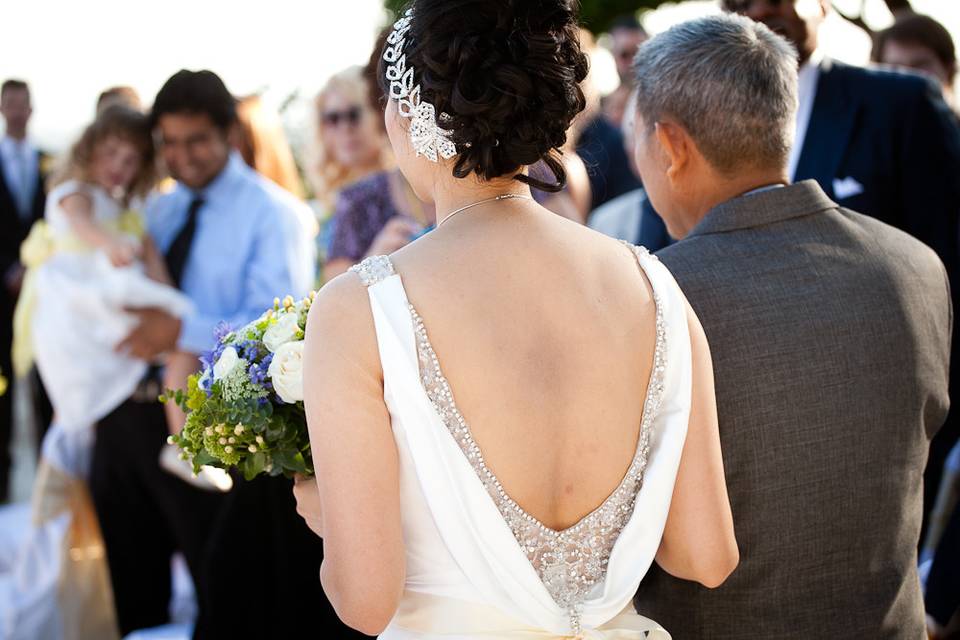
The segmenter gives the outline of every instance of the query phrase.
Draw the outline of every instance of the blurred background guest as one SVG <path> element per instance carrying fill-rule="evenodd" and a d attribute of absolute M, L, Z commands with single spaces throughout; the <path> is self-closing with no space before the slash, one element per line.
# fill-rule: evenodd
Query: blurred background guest
<path fill-rule="evenodd" d="M 315 264 L 311 274 L 311 286 L 315 286 L 320 263 L 317 257 L 316 239 L 319 232 L 319 225 L 314 212 L 304 203 L 305 191 L 302 180 L 278 113 L 265 104 L 260 96 L 252 95 L 237 99 L 236 111 L 237 121 L 230 134 L 231 144 L 248 166 L 270 181 L 270 185 L 279 187 L 274 195 L 296 214 L 304 233 L 299 243 L 299 253 L 310 255 Z"/>
<path fill-rule="evenodd" d="M 4 82 L 0 88 L 0 112 L 5 122 L 5 134 L 0 141 L 0 278 L 0 368 L 9 383 L 6 393 L 0 396 L 0 502 L 7 501 L 9 486 L 10 460 L 10 446 L 14 423 L 13 412 L 16 385 L 25 383 L 34 391 L 39 444 L 52 415 L 36 374 L 31 372 L 28 379 L 17 379 L 12 370 L 11 350 L 13 338 L 13 314 L 24 276 L 24 268 L 20 260 L 20 246 L 34 223 L 43 217 L 46 195 L 45 186 L 47 158 L 28 138 L 27 129 L 33 111 L 29 86 L 23 81 L 12 79 Z"/>
<path fill-rule="evenodd" d="M 669 245 L 672 241 L 662 220 L 649 203 L 643 187 L 639 187 L 605 203 L 591 213 L 589 221 L 590 227 L 609 236 L 655 251 Z M 630 168 L 639 181 L 640 175 L 636 162 L 634 151 L 635 138 L 634 127 L 636 112 L 636 94 L 631 93 L 627 102 L 621 130 Z"/>
<path fill-rule="evenodd" d="M 143 105 L 140 97 L 138 93 L 133 87 L 122 85 L 117 85 L 109 88 L 100 93 L 97 100 L 96 107 L 96 114 L 98 115 L 104 111 L 108 107 L 116 105 L 124 106 L 137 111 L 143 111 Z"/>
<path fill-rule="evenodd" d="M 574 122 L 574 147 L 587 169 L 591 194 L 590 211 L 594 210 L 607 201 L 641 186 L 640 181 L 632 171 L 623 144 L 623 137 L 619 129 L 605 117 L 601 110 L 599 91 L 593 81 L 593 71 L 582 84 L 587 101 L 587 107 Z M 587 30 L 581 28 L 581 45 L 584 52 L 592 59 L 597 53 L 595 40 Z"/>
<path fill-rule="evenodd" d="M 615 19 L 609 30 L 611 49 L 620 81 L 620 86 L 612 93 L 602 100 L 603 113 L 610 122 L 617 127 L 621 126 L 629 97 L 634 84 L 631 71 L 633 60 L 639 47 L 649 36 L 637 18 L 635 14 L 627 14 Z"/>
<path fill-rule="evenodd" d="M 278 294 L 304 295 L 312 284 L 313 258 L 304 249 L 305 234 L 292 196 L 247 167 L 228 142 L 236 120 L 236 101 L 212 71 L 182 71 L 171 77 L 156 96 L 151 116 L 164 164 L 177 183 L 174 189 L 153 199 L 146 212 L 150 233 L 164 255 L 170 278 L 193 302 L 197 312 L 182 321 L 157 309 L 136 310 L 137 325 L 118 348 L 149 362 L 172 350 L 198 355 L 210 346 L 215 327 L 222 321 L 238 327 L 259 316 Z M 264 540 L 253 525 L 235 527 L 231 508 L 241 503 L 259 513 L 275 508 L 270 525 L 283 528 L 285 522 L 304 528 L 291 507 L 288 520 L 281 520 L 284 502 L 264 497 L 282 478 L 237 485 L 227 496 L 200 489 L 165 471 L 158 461 L 169 431 L 154 376 L 147 376 L 130 398 L 98 424 L 90 484 L 107 554 L 120 633 L 167 623 L 171 591 L 170 570 L 173 551 L 182 551 L 195 582 L 199 605 L 198 634 L 214 625 L 206 637 L 216 637 L 236 619 L 234 589 L 244 588 L 229 571 L 233 567 L 219 553 L 239 554 L 256 548 L 264 570 L 284 564 L 283 553 L 296 554 L 301 563 L 271 590 L 278 603 L 259 598 L 256 616 L 243 622 L 251 631 L 266 618 L 274 622 L 277 635 L 288 636 L 287 624 L 298 625 L 299 617 L 272 607 L 299 604 L 285 589 L 294 589 L 323 601 L 316 579 L 321 554 L 319 545 L 304 549 L 295 545 L 295 530 L 286 529 L 290 536 Z M 275 488 L 291 505 L 290 484 Z M 247 580 L 266 585 L 247 565 Z"/>
<path fill-rule="evenodd" d="M 259 95 L 251 95 L 237 99 L 237 127 L 235 127 L 232 143 L 248 166 L 298 198 L 303 199 L 305 195 L 304 186 L 279 116 L 275 111 L 266 106 Z"/>
<path fill-rule="evenodd" d="M 340 217 L 338 200 L 343 189 L 368 177 L 393 169 L 393 162 L 386 140 L 381 111 L 371 96 L 368 80 L 361 67 L 351 67 L 333 75 L 319 92 L 314 102 L 315 114 L 316 138 L 308 175 L 314 189 L 314 205 L 323 224 L 319 239 L 319 251 L 324 262 L 323 278 L 328 279 L 345 271 L 355 262 L 344 263 L 344 256 L 334 245 Z M 374 186 L 373 192 L 383 191 L 382 177 Z"/>
<path fill-rule="evenodd" d="M 929 16 L 912 13 L 900 13 L 892 26 L 879 32 L 875 36 L 871 59 L 875 62 L 920 71 L 935 79 L 942 87 L 945 99 L 956 110 L 958 106 L 955 100 L 954 89 L 955 77 L 958 71 L 955 46 L 950 34 L 944 26 Z"/>
<path fill-rule="evenodd" d="M 369 89 L 361 67 L 355 66 L 336 73 L 328 80 L 315 98 L 316 146 L 309 176 L 313 185 L 316 199 L 321 206 L 330 211 L 337 196 L 343 188 L 369 175 L 392 167 L 393 163 L 387 145 L 380 111 L 373 109 L 370 102 Z"/>

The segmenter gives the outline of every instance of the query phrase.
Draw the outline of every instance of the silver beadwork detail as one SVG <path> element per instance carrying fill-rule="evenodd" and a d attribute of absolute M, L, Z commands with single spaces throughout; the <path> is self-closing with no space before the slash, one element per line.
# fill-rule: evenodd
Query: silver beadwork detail
<path fill-rule="evenodd" d="M 412 145 L 417 157 L 423 156 L 434 162 L 438 162 L 440 157 L 450 159 L 456 155 L 456 145 L 449 139 L 452 132 L 439 126 L 438 122 L 445 123 L 452 119 L 448 113 L 440 113 L 438 118 L 434 105 L 421 99 L 421 89 L 419 84 L 415 84 L 415 68 L 408 65 L 404 51 L 413 13 L 412 9 L 408 9 L 403 16 L 394 23 L 393 30 L 388 37 L 382 58 L 388 64 L 385 70 L 385 76 L 389 84 L 389 98 L 397 101 L 398 114 L 411 120 L 409 133 Z"/>
<path fill-rule="evenodd" d="M 349 268 L 349 271 L 356 273 L 360 278 L 364 285 L 369 287 L 395 274 L 394 267 L 388 256 L 380 255 L 366 258 L 361 262 Z"/>
<path fill-rule="evenodd" d="M 527 512 L 506 493 L 498 479 L 488 467 L 465 419 L 455 404 L 452 390 L 441 369 L 437 355 L 430 342 L 422 319 L 411 303 L 409 308 L 414 325 L 422 384 L 437 413 L 473 468 L 552 598 L 570 616 L 571 630 L 575 635 L 581 633 L 581 608 L 591 589 L 605 578 L 610 555 L 620 534 L 632 515 L 636 498 L 640 490 L 649 455 L 652 426 L 663 400 L 666 350 L 666 335 L 661 300 L 654 291 L 656 310 L 656 336 L 654 360 L 644 404 L 636 451 L 627 473 L 614 491 L 600 506 L 570 527 L 560 531 L 549 528 Z M 652 256 L 644 249 L 629 245 L 640 262 L 642 256 Z"/>

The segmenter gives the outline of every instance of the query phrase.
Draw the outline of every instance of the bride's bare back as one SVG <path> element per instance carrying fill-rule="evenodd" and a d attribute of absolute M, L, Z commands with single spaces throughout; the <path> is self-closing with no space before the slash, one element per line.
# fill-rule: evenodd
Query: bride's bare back
<path fill-rule="evenodd" d="M 469 233 L 453 246 L 443 243 L 442 228 L 432 242 L 417 242 L 392 257 L 412 303 L 421 316 L 458 404 L 484 454 L 485 460 L 512 498 L 549 528 L 566 529 L 598 506 L 619 484 L 632 460 L 637 443 L 643 403 L 653 361 L 656 309 L 649 285 L 628 247 L 530 205 L 499 220 L 495 211 L 461 224 L 451 235 L 474 225 L 483 225 L 482 233 Z"/>

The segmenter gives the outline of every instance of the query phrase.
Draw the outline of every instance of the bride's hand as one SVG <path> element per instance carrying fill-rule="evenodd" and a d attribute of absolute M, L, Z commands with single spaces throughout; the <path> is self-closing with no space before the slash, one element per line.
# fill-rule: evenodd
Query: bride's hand
<path fill-rule="evenodd" d="M 297 504 L 297 512 L 303 518 L 310 529 L 319 537 L 323 537 L 322 509 L 320 499 L 319 490 L 315 477 L 296 474 L 293 491 Z"/>

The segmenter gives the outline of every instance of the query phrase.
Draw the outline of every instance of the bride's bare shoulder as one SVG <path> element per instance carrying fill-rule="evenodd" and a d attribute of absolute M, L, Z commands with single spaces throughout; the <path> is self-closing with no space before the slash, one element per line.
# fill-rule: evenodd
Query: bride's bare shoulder
<path fill-rule="evenodd" d="M 335 353 L 354 354 L 373 364 L 378 363 L 375 329 L 366 285 L 357 273 L 348 271 L 327 282 L 317 293 L 309 311 L 306 332 L 307 347 L 308 353 L 315 352 L 329 356 Z"/>

